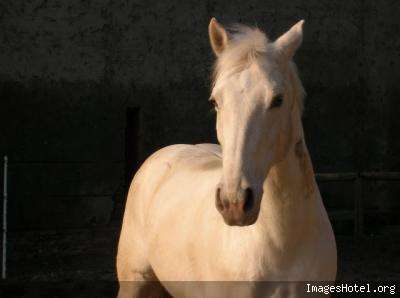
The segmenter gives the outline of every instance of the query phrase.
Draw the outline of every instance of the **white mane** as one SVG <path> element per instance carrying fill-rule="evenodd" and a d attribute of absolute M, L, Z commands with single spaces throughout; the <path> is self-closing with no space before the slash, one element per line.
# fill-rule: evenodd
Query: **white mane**
<path fill-rule="evenodd" d="M 267 37 L 265 33 L 258 28 L 245 26 L 245 25 L 236 24 L 229 29 L 229 41 L 226 48 L 224 50 L 218 57 L 215 63 L 212 78 L 212 87 L 214 87 L 217 81 L 220 79 L 242 71 L 248 67 L 253 63 L 259 63 L 261 59 L 265 58 L 269 52 L 273 50 L 272 43 Z M 292 82 L 293 90 L 293 94 L 300 108 L 301 113 L 303 109 L 303 100 L 305 93 L 304 89 L 298 75 L 296 65 L 291 61 L 289 62 L 290 78 Z"/>

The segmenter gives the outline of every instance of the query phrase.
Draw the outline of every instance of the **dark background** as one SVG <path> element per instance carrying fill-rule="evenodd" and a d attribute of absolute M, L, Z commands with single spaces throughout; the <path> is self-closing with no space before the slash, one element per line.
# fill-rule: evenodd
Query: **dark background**
<path fill-rule="evenodd" d="M 106 276 L 113 278 L 115 248 L 125 200 L 127 184 L 133 171 L 149 154 L 166 145 L 177 143 L 215 142 L 214 119 L 208 102 L 210 70 L 214 59 L 208 41 L 207 25 L 213 15 L 224 24 L 236 22 L 260 26 L 273 40 L 302 18 L 306 20 L 304 41 L 295 58 L 307 95 L 303 120 L 309 148 L 316 173 L 354 173 L 355 177 L 366 172 L 400 172 L 400 141 L 398 137 L 400 104 L 400 5 L 398 1 L 341 1 L 315 0 L 269 1 L 58 1 L 9 0 L 0 2 L 0 154 L 9 156 L 9 180 L 10 278 L 62 278 L 69 274 L 76 278 Z M 321 191 L 333 222 L 339 245 L 340 267 L 339 276 L 343 278 L 399 278 L 395 271 L 398 263 L 400 224 L 397 214 L 400 210 L 400 185 L 398 180 L 361 179 L 362 191 L 357 201 L 354 189 L 355 179 L 320 182 Z M 362 232 L 354 237 L 355 223 L 361 226 Z M 382 269 L 365 263 L 373 258 Z"/>

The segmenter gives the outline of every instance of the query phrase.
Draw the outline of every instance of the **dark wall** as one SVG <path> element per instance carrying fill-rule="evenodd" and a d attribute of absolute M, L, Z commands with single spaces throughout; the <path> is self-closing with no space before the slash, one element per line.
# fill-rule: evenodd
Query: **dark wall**
<path fill-rule="evenodd" d="M 10 161 L 10 199 L 11 227 L 15 229 L 82 227 L 104 225 L 119 219 L 125 191 L 125 142 L 126 112 L 129 107 L 139 108 L 138 163 L 159 147 L 175 143 L 215 142 L 214 119 L 207 101 L 209 93 L 209 75 L 213 57 L 208 44 L 207 28 L 210 17 L 215 16 L 223 23 L 241 22 L 262 27 L 274 39 L 301 18 L 306 20 L 304 44 L 295 57 L 307 94 L 304 122 L 308 143 L 316 171 L 325 172 L 395 171 L 400 169 L 400 141 L 397 137 L 400 90 L 400 24 L 398 20 L 400 5 L 397 1 L 323 1 L 319 0 L 271 1 L 82 1 L 1 1 L 0 6 L 0 155 L 8 154 Z M 398 196 L 398 192 L 379 185 L 370 190 L 382 201 L 370 201 L 372 207 L 392 208 L 395 200 L 383 201 Z M 335 197 L 346 206 L 351 198 L 347 186 Z M 327 198 L 337 194 L 337 190 L 328 193 Z"/>

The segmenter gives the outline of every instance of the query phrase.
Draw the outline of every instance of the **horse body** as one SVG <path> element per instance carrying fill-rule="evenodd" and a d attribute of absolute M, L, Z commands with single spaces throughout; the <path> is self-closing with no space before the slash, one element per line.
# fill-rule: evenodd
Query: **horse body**
<path fill-rule="evenodd" d="M 216 208 L 212 208 L 215 189 L 221 175 L 222 166 L 218 145 L 202 144 L 200 145 L 178 145 L 167 147 L 154 154 L 143 166 L 135 178 L 128 196 L 126 212 L 130 217 L 124 217 L 118 257 L 119 280 L 123 281 L 142 280 L 160 280 L 165 282 L 165 287 L 176 297 L 187 297 L 184 291 L 197 292 L 202 293 L 196 288 L 206 285 L 200 281 L 299 281 L 316 280 L 325 281 L 334 280 L 336 273 L 336 252 L 333 233 L 317 188 L 310 198 L 299 192 L 296 197 L 286 197 L 288 206 L 281 208 L 282 194 L 277 198 L 273 197 L 273 191 L 265 191 L 263 202 L 269 202 L 260 211 L 259 220 L 256 224 L 244 227 L 227 226 Z M 175 281 L 196 281 L 188 289 Z M 230 287 L 221 289 L 226 297 L 230 297 Z M 266 180 L 266 187 L 275 182 Z M 297 217 L 293 214 L 304 214 L 304 217 Z"/>
<path fill-rule="evenodd" d="M 170 294 L 177 297 L 263 297 L 295 297 L 304 295 L 304 287 L 299 284 L 280 284 L 285 281 L 334 281 L 336 274 L 336 247 L 333 232 L 319 192 L 303 134 L 300 99 L 301 85 L 290 61 L 271 67 L 270 60 L 252 59 L 238 71 L 236 65 L 227 67 L 231 71 L 220 73 L 213 89 L 213 94 L 225 88 L 224 95 L 220 95 L 217 119 L 218 138 L 222 146 L 210 144 L 188 145 L 175 145 L 164 148 L 153 154 L 142 166 L 134 178 L 128 195 L 117 255 L 117 268 L 120 285 L 119 297 L 158 296 L 166 292 L 160 287 L 145 288 L 150 284 L 160 281 Z M 219 55 L 227 45 L 228 39 L 223 28 L 213 19 L 210 25 L 210 37 L 214 51 Z M 285 43 L 289 45 L 298 43 L 299 25 L 280 38 L 279 56 Z M 264 51 L 258 46 L 267 43 L 258 31 L 251 31 L 250 50 Z M 246 281 L 246 286 L 240 289 L 211 283 L 224 281 Z M 231 55 L 232 49 L 238 53 L 239 46 L 225 49 L 224 55 Z M 251 283 L 258 281 L 276 281 L 268 285 Z M 281 98 L 276 103 L 277 91 L 282 92 Z M 276 68 L 283 72 L 276 75 Z M 246 97 L 243 90 L 252 95 Z M 220 61 L 227 57 L 219 56 Z"/>

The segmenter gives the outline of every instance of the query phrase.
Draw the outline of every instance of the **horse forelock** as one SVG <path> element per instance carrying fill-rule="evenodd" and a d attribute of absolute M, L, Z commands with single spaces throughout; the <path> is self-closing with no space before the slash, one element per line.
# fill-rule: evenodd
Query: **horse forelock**
<path fill-rule="evenodd" d="M 268 39 L 264 33 L 260 29 L 237 24 L 227 29 L 229 37 L 229 41 L 225 49 L 218 57 L 215 63 L 212 79 L 212 86 L 215 86 L 217 80 L 226 75 L 238 72 L 245 68 L 259 57 L 261 53 L 265 53 L 267 51 L 268 43 Z"/>
<path fill-rule="evenodd" d="M 235 24 L 227 29 L 229 37 L 229 41 L 225 49 L 218 57 L 214 65 L 212 76 L 212 82 L 211 87 L 213 90 L 218 81 L 222 81 L 225 78 L 242 71 L 254 63 L 262 64 L 262 59 L 266 57 L 269 53 L 273 51 L 273 47 L 271 42 L 263 31 L 256 27 L 251 27 L 239 24 Z M 289 76 L 292 83 L 293 93 L 294 98 L 298 105 L 301 113 L 303 109 L 303 100 L 305 93 L 303 86 L 299 78 L 296 65 L 290 60 L 289 69 Z"/>

